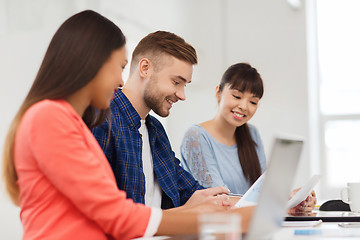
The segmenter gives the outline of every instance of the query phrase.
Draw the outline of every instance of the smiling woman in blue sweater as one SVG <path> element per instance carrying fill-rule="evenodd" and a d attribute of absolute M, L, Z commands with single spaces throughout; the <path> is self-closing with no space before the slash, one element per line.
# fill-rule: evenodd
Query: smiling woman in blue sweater
<path fill-rule="evenodd" d="M 182 164 L 185 169 L 192 173 L 195 178 L 205 187 L 222 186 L 229 188 L 231 192 L 235 193 L 244 194 L 247 190 L 265 170 L 266 162 L 263 145 L 259 133 L 255 127 L 247 123 L 253 116 L 258 108 L 258 104 L 263 95 L 263 83 L 260 75 L 255 68 L 245 63 L 238 63 L 229 67 L 224 74 L 220 83 L 216 88 L 216 97 L 219 106 L 218 111 L 214 118 L 205 122 L 191 126 L 186 133 L 183 139 L 181 147 Z"/>
<path fill-rule="evenodd" d="M 258 131 L 254 126 L 247 123 L 253 116 L 256 112 L 264 91 L 262 78 L 255 68 L 246 63 L 238 63 L 229 67 L 225 72 L 220 83 L 216 88 L 216 97 L 218 104 L 218 111 L 214 118 L 200 124 L 196 124 L 190 127 L 185 134 L 181 146 L 181 163 L 185 170 L 189 171 L 200 184 L 205 187 L 211 187 L 222 186 L 226 187 L 233 193 L 240 194 L 244 194 L 257 179 L 266 170 L 266 159 L 262 142 Z M 296 212 L 310 211 L 315 207 L 316 201 L 314 190 L 305 200 L 295 207 L 289 210 L 289 213 Z M 293 195 L 300 189 L 295 189 L 292 194 Z"/>

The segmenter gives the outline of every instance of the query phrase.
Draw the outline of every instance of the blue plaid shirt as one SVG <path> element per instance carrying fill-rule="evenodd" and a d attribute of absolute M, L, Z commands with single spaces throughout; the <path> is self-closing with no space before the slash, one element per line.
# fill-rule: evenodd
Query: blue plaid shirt
<path fill-rule="evenodd" d="M 141 126 L 140 117 L 126 96 L 119 90 L 110 106 L 112 115 L 111 118 L 111 128 L 109 137 L 109 125 L 107 121 L 92 131 L 98 141 L 109 161 L 115 175 L 118 187 L 126 192 L 128 197 L 139 203 L 144 203 L 145 187 L 145 177 L 142 166 L 142 142 L 141 135 L 138 130 Z M 169 140 L 163 127 L 157 119 L 150 115 L 146 116 L 146 125 L 148 129 L 150 146 L 152 154 L 154 171 L 163 192 L 162 197 L 162 203 L 161 207 L 164 209 L 181 206 L 187 201 L 196 190 L 204 188 L 192 177 L 192 175 L 179 166 L 180 162 L 176 157 L 171 148 Z"/>

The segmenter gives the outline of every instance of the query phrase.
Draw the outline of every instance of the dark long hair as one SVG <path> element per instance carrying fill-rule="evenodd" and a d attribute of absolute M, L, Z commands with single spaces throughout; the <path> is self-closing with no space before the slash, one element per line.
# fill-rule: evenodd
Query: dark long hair
<path fill-rule="evenodd" d="M 263 82 L 261 77 L 257 70 L 249 64 L 245 63 L 238 63 L 229 67 L 225 72 L 222 77 L 219 87 L 219 91 L 221 92 L 225 85 L 229 84 L 231 89 L 237 89 L 243 92 L 249 92 L 262 99 L 264 89 L 263 88 Z M 236 128 L 235 135 L 238 151 L 239 160 L 245 177 L 251 184 L 255 182 L 257 178 L 261 175 L 261 169 L 259 159 L 256 150 L 256 144 L 252 138 L 250 134 L 249 128 L 247 123 L 241 126 Z"/>
<path fill-rule="evenodd" d="M 14 164 L 14 142 L 17 129 L 22 117 L 28 108 L 40 101 L 46 99 L 64 99 L 82 88 L 90 82 L 110 56 L 113 51 L 122 47 L 125 45 L 125 37 L 119 28 L 112 22 L 103 16 L 91 10 L 87 10 L 72 16 L 63 23 L 52 38 L 34 82 L 28 94 L 12 122 L 5 141 L 3 156 L 3 176 L 5 180 L 7 190 L 14 203 L 18 205 L 19 189 L 16 183 L 17 179 L 17 175 Z M 108 110 L 97 110 L 90 106 L 84 112 L 83 118 L 88 127 L 91 128 L 102 123 L 107 116 Z"/>

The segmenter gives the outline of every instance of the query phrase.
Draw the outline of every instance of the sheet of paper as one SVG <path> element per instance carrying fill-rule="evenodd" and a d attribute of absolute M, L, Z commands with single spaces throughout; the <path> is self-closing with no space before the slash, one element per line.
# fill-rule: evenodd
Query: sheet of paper
<path fill-rule="evenodd" d="M 235 207 L 244 207 L 256 205 L 258 200 L 259 195 L 262 187 L 266 172 L 265 171 L 249 189 L 244 195 L 235 205 Z M 288 201 L 287 205 L 287 209 L 294 207 L 304 200 L 306 199 L 306 198 L 311 192 L 314 186 L 316 185 L 320 178 L 320 175 L 314 175 L 305 186 L 304 186 Z"/>
<path fill-rule="evenodd" d="M 314 187 L 320 179 L 320 175 L 314 175 L 308 182 L 305 186 L 304 186 L 288 201 L 287 206 L 287 210 L 296 206 L 304 200 L 306 199 L 309 194 L 310 194 Z"/>
<path fill-rule="evenodd" d="M 240 200 L 236 203 L 235 207 L 243 207 L 256 205 L 257 203 L 260 192 L 261 189 L 263 184 L 265 173 L 265 171 L 255 182 L 248 190 Z"/>

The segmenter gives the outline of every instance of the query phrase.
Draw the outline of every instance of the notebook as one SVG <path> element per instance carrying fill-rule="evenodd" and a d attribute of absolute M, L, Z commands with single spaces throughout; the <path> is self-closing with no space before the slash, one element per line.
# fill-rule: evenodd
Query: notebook
<path fill-rule="evenodd" d="M 294 178 L 303 147 L 303 140 L 296 137 L 276 137 L 274 140 L 273 146 L 266 173 L 266 177 L 261 181 L 263 181 L 258 199 L 258 203 L 251 221 L 249 227 L 248 233 L 244 237 L 245 240 L 265 239 L 270 238 L 275 231 L 280 228 L 286 214 L 286 209 Z"/>

